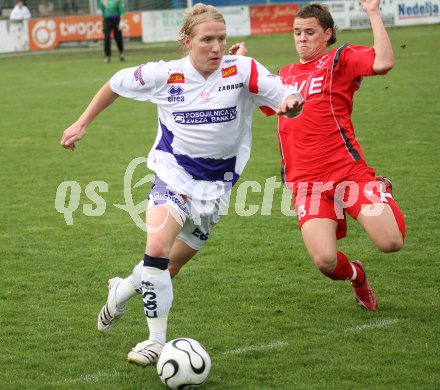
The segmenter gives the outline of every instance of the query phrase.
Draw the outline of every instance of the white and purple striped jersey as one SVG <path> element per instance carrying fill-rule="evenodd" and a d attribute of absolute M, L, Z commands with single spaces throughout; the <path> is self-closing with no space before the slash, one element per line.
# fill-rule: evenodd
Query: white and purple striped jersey
<path fill-rule="evenodd" d="M 119 71 L 110 80 L 111 89 L 120 96 L 141 101 L 150 101 L 158 106 L 158 132 L 156 140 L 148 156 L 148 167 L 152 170 L 166 183 L 176 191 L 196 199 L 215 199 L 227 192 L 238 179 L 250 157 L 252 114 L 255 107 L 264 106 L 276 109 L 286 96 L 297 92 L 294 86 L 284 86 L 279 76 L 270 73 L 266 68 L 250 57 L 228 55 L 223 58 L 221 66 L 206 79 L 196 71 L 188 57 L 168 62 L 153 62 Z"/>

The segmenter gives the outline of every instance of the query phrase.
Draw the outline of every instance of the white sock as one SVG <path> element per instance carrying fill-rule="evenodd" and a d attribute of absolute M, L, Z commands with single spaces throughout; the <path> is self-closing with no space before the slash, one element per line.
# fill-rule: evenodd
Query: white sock
<path fill-rule="evenodd" d="M 151 318 L 147 318 L 147 322 L 149 330 L 149 340 L 158 341 L 165 345 L 166 341 L 167 325 L 168 316 L 163 316 L 165 317 Z"/>
<path fill-rule="evenodd" d="M 127 278 L 131 281 L 132 289 L 136 292 L 140 293 L 141 292 L 142 280 L 143 258 L 133 269 L 132 274 Z"/>
<path fill-rule="evenodd" d="M 167 321 L 173 300 L 173 289 L 170 274 L 168 270 L 161 270 L 157 268 L 144 266 L 142 270 L 142 296 L 144 304 L 144 311 L 147 321 L 150 333 L 150 339 L 154 339 L 164 343 L 166 341 Z"/>
<path fill-rule="evenodd" d="M 133 296 L 137 294 L 137 292 L 133 290 L 132 284 L 129 277 L 128 278 L 122 279 L 122 280 L 117 287 L 116 292 L 117 299 L 117 303 L 116 304 L 118 308 L 123 308 Z"/>

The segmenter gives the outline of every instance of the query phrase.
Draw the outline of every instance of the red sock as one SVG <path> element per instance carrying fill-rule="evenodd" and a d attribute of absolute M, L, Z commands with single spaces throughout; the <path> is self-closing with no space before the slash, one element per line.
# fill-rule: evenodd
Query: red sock
<path fill-rule="evenodd" d="M 388 198 L 388 203 L 390 206 L 392 210 L 401 233 L 404 240 L 406 233 L 406 226 L 404 217 L 402 212 L 396 202 L 395 202 L 393 198 L 389 199 Z"/>
<path fill-rule="evenodd" d="M 392 186 L 386 186 L 385 191 L 386 193 L 391 194 L 391 198 L 387 196 L 387 201 L 391 208 L 395 217 L 399 229 L 402 235 L 403 239 L 405 239 L 406 233 L 406 225 L 404 216 L 402 212 L 397 204 L 394 199 L 392 191 Z"/>
<path fill-rule="evenodd" d="M 337 263 L 336 267 L 332 273 L 328 275 L 327 276 L 334 280 L 345 280 L 350 279 L 353 275 L 353 269 L 347 257 L 343 253 L 338 251 L 337 254 Z"/>
<path fill-rule="evenodd" d="M 338 252 L 337 256 L 337 260 L 336 267 L 330 275 L 326 275 L 331 279 L 336 280 L 351 280 L 357 284 L 361 284 L 364 280 L 365 276 L 363 271 L 355 264 L 349 262 L 347 257 L 342 252 Z M 353 279 L 354 274 L 353 267 L 356 269 L 356 277 Z"/>
<path fill-rule="evenodd" d="M 338 251 L 337 254 L 337 264 L 335 270 L 330 274 L 326 276 L 334 280 L 351 280 L 354 273 L 352 265 L 349 261 L 346 255 Z M 363 273 L 359 268 L 354 265 L 356 268 L 357 274 L 355 280 L 356 283 L 362 282 L 363 278 Z"/>

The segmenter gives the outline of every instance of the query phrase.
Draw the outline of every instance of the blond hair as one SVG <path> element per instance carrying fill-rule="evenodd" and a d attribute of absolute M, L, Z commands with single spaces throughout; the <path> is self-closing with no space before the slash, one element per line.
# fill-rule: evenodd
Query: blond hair
<path fill-rule="evenodd" d="M 184 37 L 187 36 L 191 38 L 195 35 L 194 31 L 196 26 L 209 20 L 212 20 L 224 23 L 226 25 L 223 15 L 213 6 L 200 3 L 196 3 L 192 8 L 188 8 L 185 12 L 180 29 L 179 30 L 177 39 L 178 45 L 181 50 L 186 51 L 186 48 L 184 44 Z"/>

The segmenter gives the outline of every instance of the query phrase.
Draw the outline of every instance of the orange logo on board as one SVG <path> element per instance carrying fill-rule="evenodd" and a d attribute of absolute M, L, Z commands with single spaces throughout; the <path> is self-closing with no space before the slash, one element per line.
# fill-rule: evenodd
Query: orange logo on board
<path fill-rule="evenodd" d="M 233 76 L 238 74 L 237 70 L 237 66 L 235 65 L 234 65 L 227 68 L 223 68 L 222 71 L 222 77 L 225 78 Z"/>
<path fill-rule="evenodd" d="M 178 73 L 172 73 L 168 78 L 167 82 L 168 84 L 181 83 L 185 83 L 184 74 Z"/>

